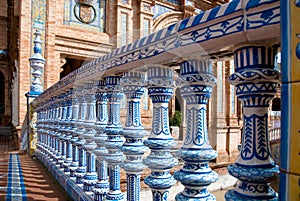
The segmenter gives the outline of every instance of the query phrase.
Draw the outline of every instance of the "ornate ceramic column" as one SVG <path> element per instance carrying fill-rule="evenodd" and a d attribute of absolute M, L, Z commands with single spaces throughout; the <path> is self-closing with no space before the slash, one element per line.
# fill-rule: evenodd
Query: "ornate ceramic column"
<path fill-rule="evenodd" d="M 36 129 L 37 137 L 36 148 L 35 152 L 36 156 L 41 157 L 39 156 L 43 155 L 43 133 L 42 129 L 43 115 L 43 109 L 41 105 L 40 105 L 34 109 L 37 114 Z"/>
<path fill-rule="evenodd" d="M 170 169 L 178 163 L 177 159 L 170 153 L 171 148 L 176 144 L 172 137 L 170 133 L 169 124 L 169 114 L 168 103 L 173 93 L 174 84 L 173 77 L 173 73 L 172 69 L 166 68 L 161 67 L 163 66 L 157 66 L 153 67 L 148 67 L 148 93 L 153 103 L 153 110 L 152 129 L 149 138 L 143 143 L 151 149 L 150 155 L 143 161 L 151 170 L 151 175 L 145 178 L 144 182 L 151 188 L 154 201 L 167 201 L 169 196 L 169 190 L 175 183 L 173 176 L 169 173 Z"/>
<path fill-rule="evenodd" d="M 234 164 L 229 166 L 228 170 L 231 175 L 239 179 L 239 183 L 234 189 L 227 192 L 225 196 L 226 200 L 277 200 L 277 194 L 270 186 L 270 182 L 273 176 L 279 171 L 270 154 L 270 148 L 268 136 L 268 111 L 269 103 L 275 95 L 277 86 L 280 80 L 280 73 L 274 69 L 274 56 L 272 48 L 265 46 L 244 46 L 234 52 L 235 60 L 235 73 L 229 77 L 230 83 L 236 86 L 236 94 L 239 99 L 243 101 L 243 114 L 244 124 L 242 134 L 242 146 L 239 157 Z"/>
<path fill-rule="evenodd" d="M 52 163 L 55 164 L 60 156 L 58 137 L 57 126 L 58 123 L 57 123 L 59 115 L 59 103 L 58 105 L 59 100 L 59 96 L 56 96 L 52 98 L 53 103 L 52 104 L 52 116 L 50 122 L 50 129 L 49 134 L 50 134 L 54 144 L 53 145 L 53 158 Z"/>
<path fill-rule="evenodd" d="M 96 91 L 95 98 L 96 96 L 97 112 L 97 120 L 95 124 L 96 135 L 94 137 L 96 144 L 97 142 L 97 147 L 94 152 L 96 154 L 97 158 L 97 163 L 98 181 L 95 185 L 93 191 L 95 195 L 94 196 L 94 200 L 97 201 L 103 201 L 109 189 L 109 186 L 107 174 L 107 164 L 105 160 L 104 162 L 104 157 L 107 153 L 108 152 L 105 146 L 105 142 L 107 139 L 107 135 L 105 132 L 105 128 L 107 124 L 108 119 L 107 110 L 107 96 L 105 86 L 105 80 L 100 79 L 102 80 L 97 80 L 95 83 Z"/>
<path fill-rule="evenodd" d="M 96 102 L 95 95 L 94 82 L 89 82 L 84 84 L 84 89 L 85 99 L 87 103 L 86 117 L 84 123 L 85 131 L 82 135 L 82 137 L 87 141 L 84 145 L 84 149 L 86 150 L 86 162 L 87 166 L 86 173 L 84 176 L 84 190 L 88 195 L 93 196 L 92 188 L 96 183 L 98 178 L 96 170 L 96 155 L 94 154 L 94 150 L 97 146 L 97 145 L 94 140 L 94 136 L 96 132 L 94 128 L 96 121 Z"/>
<path fill-rule="evenodd" d="M 72 87 L 68 92 L 67 94 L 66 107 L 67 107 L 66 110 L 65 129 L 66 134 L 64 139 L 66 144 L 66 158 L 63 165 L 65 174 L 69 175 L 70 173 L 69 165 L 70 166 L 72 162 L 72 141 L 71 143 L 72 133 L 71 129 L 72 127 L 72 121 L 71 123 L 72 118 L 72 114 L 73 110 L 72 106 L 73 100 L 73 95 L 74 91 Z"/>
<path fill-rule="evenodd" d="M 79 120 L 79 112 L 82 111 L 78 109 L 81 108 L 81 103 L 80 106 L 77 97 L 77 89 L 75 86 L 74 92 L 71 99 L 72 103 L 72 115 L 70 123 L 71 123 L 70 133 L 72 134 L 70 141 L 72 144 L 72 161 L 69 167 L 70 173 L 70 178 L 74 181 L 76 181 L 76 177 L 75 173 L 77 168 L 78 168 L 78 161 L 79 159 L 78 148 L 76 144 L 77 140 L 78 140 L 77 127 L 77 123 Z"/>
<path fill-rule="evenodd" d="M 43 143 L 43 145 L 47 144 L 47 146 L 44 146 L 43 149 L 44 153 L 43 158 L 46 154 L 47 155 L 49 162 L 53 161 L 53 157 L 54 149 L 52 142 L 52 137 L 50 134 L 50 120 L 52 113 L 52 107 L 51 109 L 52 104 L 51 99 L 48 99 L 45 106 L 45 112 L 44 110 L 45 119 L 43 122 L 43 131 L 42 131 L 44 136 Z"/>
<path fill-rule="evenodd" d="M 120 101 L 123 95 L 121 92 L 121 87 L 119 82 L 121 78 L 118 76 L 106 76 L 106 81 L 107 97 L 109 102 L 108 111 L 108 122 L 106 128 L 106 132 L 108 136 L 107 140 L 105 143 L 105 145 L 108 150 L 108 154 L 104 158 L 108 164 L 109 172 L 110 190 L 106 196 L 106 200 L 117 201 L 124 201 L 124 195 L 120 189 L 120 168 L 119 164 L 125 159 L 120 149 L 123 144 L 123 141 L 121 137 L 120 132 L 122 130 L 122 126 L 120 122 Z"/>
<path fill-rule="evenodd" d="M 46 153 L 45 151 L 46 147 L 50 147 L 49 146 L 45 141 L 46 138 L 44 125 L 46 120 L 46 116 L 45 113 L 47 109 L 46 104 L 44 104 L 44 105 L 37 108 L 36 110 L 38 114 L 37 129 L 38 137 L 38 141 L 37 145 L 38 153 L 39 158 L 43 158 L 44 157 Z"/>
<path fill-rule="evenodd" d="M 215 200 L 217 199 L 207 191 L 207 187 L 218 179 L 218 175 L 210 168 L 208 163 L 211 159 L 215 159 L 217 157 L 217 153 L 211 146 L 208 139 L 207 124 L 206 120 L 207 116 L 206 112 L 208 100 L 211 95 L 213 86 L 216 82 L 215 78 L 212 74 L 212 64 L 210 60 L 191 60 L 185 61 L 180 65 L 180 72 L 181 76 L 179 82 L 181 86 L 181 95 L 186 100 L 187 108 L 187 130 L 183 146 L 177 151 L 176 155 L 184 160 L 184 165 L 181 170 L 177 171 L 174 175 L 175 179 L 181 182 L 185 187 L 184 191 L 176 195 L 176 201 L 196 200 L 198 201 Z"/>
<path fill-rule="evenodd" d="M 62 95 L 58 95 L 56 98 L 55 103 L 55 115 L 53 119 L 53 130 L 52 134 L 55 138 L 55 142 L 56 146 L 55 151 L 56 149 L 56 154 L 54 164 L 55 162 L 56 166 L 60 166 L 60 162 L 59 159 L 61 158 L 62 150 L 62 146 L 60 138 L 59 140 L 60 134 L 60 130 L 59 132 L 60 127 L 61 113 L 62 115 L 61 108 Z"/>
<path fill-rule="evenodd" d="M 141 115 L 140 111 L 141 101 L 141 96 L 143 95 L 145 82 L 142 74 L 137 72 L 129 72 L 125 73 L 121 80 L 121 84 L 123 87 L 123 91 L 127 98 L 127 117 L 125 127 L 122 133 L 126 140 L 123 145 L 122 150 L 126 157 L 125 161 L 120 166 L 126 171 L 127 179 L 127 201 L 140 201 L 140 175 L 145 167 L 142 162 L 142 157 L 148 148 L 143 145 L 142 139 L 146 133 L 141 122 Z"/>
<path fill-rule="evenodd" d="M 85 96 L 83 93 L 83 85 L 81 85 L 77 87 L 76 94 L 77 95 L 80 107 L 79 108 L 79 118 L 77 122 L 76 121 L 77 128 L 76 132 L 78 137 L 78 139 L 75 143 L 78 148 L 79 156 L 78 168 L 76 170 L 76 174 L 75 172 L 76 177 L 76 181 L 77 185 L 83 188 L 84 183 L 84 179 L 83 178 L 86 172 L 86 151 L 84 148 L 85 140 L 83 136 L 82 136 L 85 131 L 84 123 L 86 116 L 87 102 L 86 104 Z"/>
<path fill-rule="evenodd" d="M 48 100 L 47 107 L 47 118 L 44 125 L 44 132 L 46 136 L 45 143 L 48 143 L 49 146 L 45 149 L 46 153 L 48 153 L 49 161 L 49 163 L 52 163 L 55 159 L 55 154 L 56 156 L 55 149 L 55 140 L 53 135 L 52 137 L 52 130 L 53 124 L 52 119 L 54 115 L 54 105 L 53 98 L 51 98 Z"/>
<path fill-rule="evenodd" d="M 57 166 L 58 165 L 60 166 L 60 170 L 63 171 L 64 169 L 64 165 L 63 167 L 64 162 L 66 159 L 66 143 L 65 139 L 66 133 L 65 128 L 65 124 L 67 108 L 66 103 L 67 99 L 67 95 L 65 91 L 61 94 L 60 103 L 60 110 L 59 125 L 58 131 L 59 133 L 59 142 L 61 147 L 60 148 L 61 152 L 61 156 L 58 160 Z"/>

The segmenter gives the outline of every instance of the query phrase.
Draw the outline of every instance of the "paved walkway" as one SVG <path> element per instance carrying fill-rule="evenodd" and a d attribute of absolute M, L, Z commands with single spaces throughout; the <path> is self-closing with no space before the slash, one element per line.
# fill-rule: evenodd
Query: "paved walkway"
<path fill-rule="evenodd" d="M 63 201 L 67 201 L 71 200 L 65 192 L 50 174 L 39 161 L 34 158 L 30 157 L 26 154 L 19 152 L 13 151 L 13 147 L 10 140 L 8 136 L 0 136 L 0 201 Z"/>

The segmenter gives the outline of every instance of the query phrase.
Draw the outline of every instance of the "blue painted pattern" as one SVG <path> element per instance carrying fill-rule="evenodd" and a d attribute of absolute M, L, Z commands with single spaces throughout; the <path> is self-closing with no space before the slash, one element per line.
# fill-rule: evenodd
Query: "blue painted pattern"
<path fill-rule="evenodd" d="M 10 154 L 9 164 L 8 175 L 8 182 L 6 194 L 6 201 L 10 201 L 17 200 L 27 201 L 25 184 L 24 182 L 24 178 L 22 173 L 22 169 L 20 163 L 19 155 L 17 154 Z"/>
<path fill-rule="evenodd" d="M 242 146 L 240 154 L 236 162 L 228 167 L 228 172 L 233 176 L 239 179 L 238 185 L 232 190 L 228 191 L 225 196 L 226 200 L 255 200 L 259 199 L 270 200 L 277 200 L 277 193 L 270 187 L 269 183 L 276 173 L 278 173 L 278 167 L 271 157 L 270 150 L 268 128 L 268 111 L 269 103 L 276 93 L 276 89 L 280 78 L 280 73 L 274 69 L 274 57 L 273 50 L 265 46 L 246 46 L 235 51 L 235 72 L 229 77 L 229 81 L 236 86 L 236 96 L 243 101 L 243 110 L 244 126 L 242 134 Z"/>

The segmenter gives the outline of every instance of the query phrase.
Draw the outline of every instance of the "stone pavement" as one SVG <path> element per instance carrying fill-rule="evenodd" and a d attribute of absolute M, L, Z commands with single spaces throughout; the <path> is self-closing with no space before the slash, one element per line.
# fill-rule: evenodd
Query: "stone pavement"
<path fill-rule="evenodd" d="M 34 158 L 28 156 L 27 154 L 13 150 L 12 142 L 8 136 L 0 135 L 0 201 L 59 201 L 67 201 L 71 200 L 65 192 L 50 174 L 39 161 Z"/>

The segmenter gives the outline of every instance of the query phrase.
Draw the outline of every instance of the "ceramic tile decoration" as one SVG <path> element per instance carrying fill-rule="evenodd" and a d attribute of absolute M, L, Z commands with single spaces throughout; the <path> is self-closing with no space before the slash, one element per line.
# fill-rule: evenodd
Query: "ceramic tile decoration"
<path fill-rule="evenodd" d="M 89 24 L 86 24 L 82 23 L 76 18 L 75 13 L 78 15 L 80 14 L 80 11 L 87 12 L 82 9 L 80 9 L 78 2 L 75 0 L 65 0 L 64 3 L 64 24 L 79 28 L 90 30 L 94 31 L 105 32 L 106 26 L 105 28 L 106 10 L 106 0 L 93 1 L 93 5 L 95 9 L 96 15 L 95 21 Z M 89 15 L 89 12 L 81 14 Z"/>

